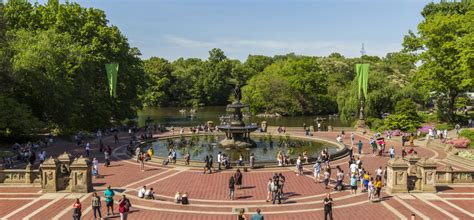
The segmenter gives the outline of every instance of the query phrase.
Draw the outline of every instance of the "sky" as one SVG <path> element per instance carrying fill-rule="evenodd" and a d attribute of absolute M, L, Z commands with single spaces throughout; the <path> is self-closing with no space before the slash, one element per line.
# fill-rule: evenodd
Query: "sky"
<path fill-rule="evenodd" d="M 293 52 L 300 55 L 326 56 L 336 51 L 347 57 L 360 57 L 361 46 L 364 42 L 366 55 L 384 56 L 389 52 L 399 51 L 405 34 L 410 30 L 414 30 L 422 19 L 420 12 L 430 0 L 231 0 L 70 0 L 78 3 L 85 7 L 94 7 L 104 10 L 111 25 L 116 25 L 128 39 L 132 47 L 137 47 L 142 53 L 142 57 L 146 59 L 153 56 L 174 60 L 180 57 L 188 57 L 207 58 L 212 48 L 221 48 L 229 58 L 245 60 L 249 54 L 256 55 L 280 55 Z M 48 1 L 40 0 L 40 4 Z"/>

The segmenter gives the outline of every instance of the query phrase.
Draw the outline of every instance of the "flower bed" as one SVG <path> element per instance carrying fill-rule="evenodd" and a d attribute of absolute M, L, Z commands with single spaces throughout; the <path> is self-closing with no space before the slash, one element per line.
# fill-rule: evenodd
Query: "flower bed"
<path fill-rule="evenodd" d="M 452 144 L 454 147 L 459 148 L 468 148 L 470 144 L 470 140 L 466 138 L 462 137 L 454 139 L 448 141 L 448 144 Z"/>
<path fill-rule="evenodd" d="M 472 152 L 468 151 L 459 151 L 457 155 L 464 158 L 472 160 L 474 160 L 474 154 Z"/>

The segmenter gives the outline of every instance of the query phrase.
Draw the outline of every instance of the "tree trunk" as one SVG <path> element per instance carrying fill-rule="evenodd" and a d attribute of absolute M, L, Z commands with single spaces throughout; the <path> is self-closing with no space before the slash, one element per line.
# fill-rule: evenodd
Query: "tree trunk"
<path fill-rule="evenodd" d="M 448 107 L 447 111 L 448 121 L 450 122 L 454 122 L 455 103 L 458 93 L 456 92 L 451 92 L 448 96 Z"/>

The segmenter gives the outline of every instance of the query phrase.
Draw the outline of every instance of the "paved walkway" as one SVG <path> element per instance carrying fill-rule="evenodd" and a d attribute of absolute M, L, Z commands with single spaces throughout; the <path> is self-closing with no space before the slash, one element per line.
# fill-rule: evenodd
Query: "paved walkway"
<path fill-rule="evenodd" d="M 227 181 L 234 171 L 230 170 L 209 174 L 202 174 L 201 170 L 159 165 L 150 163 L 146 165 L 146 172 L 140 172 L 139 166 L 134 159 L 122 153 L 129 140 L 128 134 L 121 134 L 120 139 L 121 143 L 117 144 L 112 143 L 113 137 L 105 137 L 105 145 L 110 144 L 114 150 L 111 166 L 106 168 L 102 166 L 100 170 L 101 177 L 93 180 L 95 190 L 102 195 L 105 187 L 109 184 L 119 194 L 126 194 L 134 205 L 128 219 L 236 219 L 235 209 L 246 208 L 248 217 L 260 208 L 266 219 L 324 219 L 322 201 L 326 193 L 331 193 L 335 201 L 334 219 L 408 219 L 413 212 L 419 219 L 474 219 L 474 187 L 461 186 L 440 188 L 437 194 L 397 194 L 393 195 L 383 192 L 380 201 L 370 203 L 365 192 L 352 195 L 347 191 L 336 192 L 325 189 L 321 183 L 314 183 L 310 165 L 305 166 L 305 175 L 296 176 L 293 167 L 253 170 L 243 173 L 243 188 L 236 191 L 236 200 L 231 201 L 227 199 Z M 32 187 L 16 187 L 0 186 L 0 219 L 71 219 L 73 200 L 79 197 L 83 204 L 83 219 L 93 219 L 90 205 L 91 194 L 55 193 L 41 194 L 41 189 Z M 266 186 L 268 179 L 275 172 L 282 173 L 287 179 L 284 189 L 286 200 L 280 205 L 266 202 Z M 362 140 L 364 144 L 363 154 L 359 155 L 368 171 L 374 174 L 376 167 L 385 166 L 388 157 L 375 157 L 368 153 L 369 149 L 368 138 L 357 134 L 355 141 Z M 57 141 L 48 151 L 48 155 L 56 155 L 66 151 L 74 154 L 83 153 L 83 149 L 77 148 L 73 143 Z M 436 159 L 440 169 L 445 165 L 444 160 L 446 155 L 442 150 L 420 147 L 415 147 L 419 155 Z M 137 189 L 144 185 L 155 188 L 157 200 L 144 200 L 137 197 Z M 190 204 L 185 206 L 172 203 L 173 197 L 177 191 L 189 193 Z M 316 132 L 314 137 L 334 141 L 338 133 Z M 347 157 L 331 163 L 333 169 L 338 164 L 348 173 Z M 394 146 L 398 156 L 401 152 L 401 142 L 394 140 L 388 140 L 387 147 Z M 93 144 L 92 155 L 103 162 L 103 156 Z M 346 132 L 345 143 L 350 143 L 350 132 Z M 304 136 L 303 131 L 290 134 L 296 136 Z M 102 214 L 107 212 L 102 208 Z M 165 133 L 158 136 L 170 135 Z"/>

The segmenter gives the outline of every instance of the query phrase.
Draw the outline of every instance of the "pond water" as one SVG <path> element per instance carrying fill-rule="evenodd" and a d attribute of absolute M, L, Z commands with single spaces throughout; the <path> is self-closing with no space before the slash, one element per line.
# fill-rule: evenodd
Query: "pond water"
<path fill-rule="evenodd" d="M 220 124 L 219 116 L 220 117 L 226 114 L 226 106 L 207 106 L 196 108 L 196 112 L 192 114 L 188 111 L 192 108 L 172 107 L 150 108 L 146 108 L 138 113 L 138 122 L 140 126 L 144 126 L 146 118 L 150 117 L 155 123 L 167 126 L 183 127 L 194 126 L 205 123 L 208 121 L 213 121 L 216 125 Z M 266 118 L 253 116 L 246 117 L 244 120 L 246 124 L 254 123 L 258 123 L 266 120 L 269 126 L 303 127 L 303 123 L 316 126 L 315 118 L 320 117 L 326 119 L 321 123 L 324 128 L 330 125 L 334 127 L 341 127 L 350 126 L 351 123 L 343 122 L 337 118 L 329 118 L 328 115 L 322 115 L 318 116 L 294 116 Z M 185 109 L 187 113 L 180 113 L 180 109 Z"/>
<path fill-rule="evenodd" d="M 169 149 L 173 148 L 176 151 L 178 159 L 182 159 L 187 152 L 190 152 L 191 160 L 204 161 L 205 155 L 213 155 L 215 161 L 217 161 L 216 157 L 219 152 L 224 153 L 230 157 L 231 161 L 235 161 L 238 160 L 240 154 L 243 154 L 246 161 L 248 161 L 251 153 L 254 153 L 257 161 L 275 162 L 277 153 L 281 151 L 286 154 L 289 153 L 293 159 L 307 150 L 310 157 L 316 157 L 323 149 L 327 148 L 331 154 L 337 152 L 337 147 L 327 143 L 321 142 L 298 139 L 293 139 L 288 136 L 274 136 L 270 135 L 260 136 L 251 136 L 252 140 L 255 141 L 257 146 L 252 148 L 237 149 L 223 148 L 217 144 L 226 137 L 210 134 L 209 135 L 185 137 L 183 136 L 175 138 L 161 139 L 147 145 L 152 146 L 154 150 L 154 155 L 164 157 L 168 156 Z"/>

